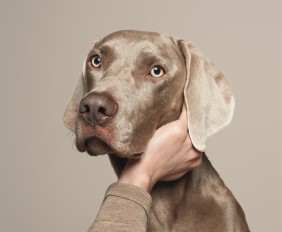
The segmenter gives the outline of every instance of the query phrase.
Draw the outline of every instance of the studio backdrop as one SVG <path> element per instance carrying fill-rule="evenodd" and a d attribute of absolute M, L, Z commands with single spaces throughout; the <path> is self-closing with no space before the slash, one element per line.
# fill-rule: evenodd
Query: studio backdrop
<path fill-rule="evenodd" d="M 75 147 L 73 134 L 63 127 L 62 116 L 78 80 L 85 57 L 94 40 L 99 39 L 114 31 L 126 29 L 153 31 L 172 35 L 185 40 L 195 42 L 202 52 L 214 62 L 224 73 L 234 94 L 236 102 L 235 116 L 229 126 L 207 140 L 207 154 L 212 163 L 243 208 L 251 231 L 260 232 L 270 231 L 275 232 L 281 231 L 281 68 L 281 0 L 263 1 L 248 0 L 228 1 L 159 1 L 132 1 L 128 0 L 114 1 L 99 1 L 95 0 L 79 1 L 31 1 L 15 1 L 1 0 L 0 5 L 0 25 L 1 35 L 0 52 L 1 66 L 0 89 L 1 114 L 0 179 L 1 186 L 0 197 L 0 231 L 10 232 L 15 231 L 35 232 L 64 231 L 72 232 L 86 231 L 93 221 L 102 202 L 105 191 L 110 184 L 117 180 L 107 156 L 93 157 L 78 152 Z"/>

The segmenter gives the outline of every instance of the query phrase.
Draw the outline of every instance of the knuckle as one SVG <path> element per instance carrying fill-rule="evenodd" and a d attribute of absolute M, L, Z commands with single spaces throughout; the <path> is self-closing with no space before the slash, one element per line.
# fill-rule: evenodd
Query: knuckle
<path fill-rule="evenodd" d="M 203 154 L 199 151 L 195 149 L 197 148 L 193 148 L 194 152 L 194 153 L 195 158 L 200 158 L 203 156 L 200 154 Z"/>
<path fill-rule="evenodd" d="M 199 167 L 200 166 L 202 162 L 202 158 L 200 157 L 196 159 L 195 162 L 195 167 Z"/>

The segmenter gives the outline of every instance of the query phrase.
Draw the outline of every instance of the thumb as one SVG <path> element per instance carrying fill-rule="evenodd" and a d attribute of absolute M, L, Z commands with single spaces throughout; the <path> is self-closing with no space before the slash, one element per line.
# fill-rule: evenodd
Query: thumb
<path fill-rule="evenodd" d="M 182 126 L 188 128 L 188 124 L 187 109 L 185 103 L 184 103 L 182 107 L 182 111 L 178 120 L 181 124 Z"/>

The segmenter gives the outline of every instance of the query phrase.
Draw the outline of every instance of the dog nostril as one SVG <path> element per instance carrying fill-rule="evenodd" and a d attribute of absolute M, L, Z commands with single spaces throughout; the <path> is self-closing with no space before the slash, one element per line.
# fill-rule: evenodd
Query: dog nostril
<path fill-rule="evenodd" d="M 80 108 L 80 113 L 86 113 L 90 112 L 90 108 L 89 105 L 85 104 L 86 105 L 82 105 Z"/>
<path fill-rule="evenodd" d="M 99 107 L 98 112 L 104 115 L 106 115 L 106 109 L 103 107 Z"/>

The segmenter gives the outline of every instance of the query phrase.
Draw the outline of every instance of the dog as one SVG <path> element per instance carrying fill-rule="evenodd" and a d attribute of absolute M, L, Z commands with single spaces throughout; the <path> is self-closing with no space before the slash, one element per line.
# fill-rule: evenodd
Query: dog
<path fill-rule="evenodd" d="M 198 150 L 203 152 L 202 163 L 199 167 L 187 173 L 178 180 L 170 182 L 158 182 L 151 191 L 152 205 L 148 223 L 148 231 L 180 231 L 245 232 L 249 231 L 243 210 L 211 164 L 204 152 L 206 147 L 206 138 L 228 125 L 232 119 L 235 103 L 233 95 L 223 74 L 207 57 L 202 54 L 194 43 L 184 41 L 171 36 L 158 33 L 126 30 L 113 33 L 94 43 L 84 63 L 83 71 L 76 88 L 64 114 L 64 125 L 75 133 L 75 142 L 78 150 L 94 156 L 108 154 L 115 173 L 119 176 L 128 159 L 140 157 L 157 128 L 179 118 L 183 104 L 187 105 L 188 130 L 194 147 Z"/>

